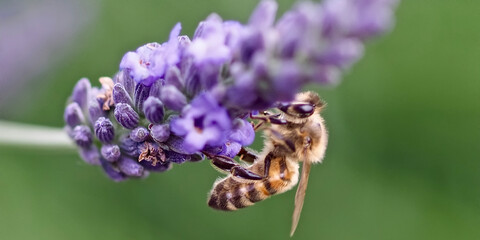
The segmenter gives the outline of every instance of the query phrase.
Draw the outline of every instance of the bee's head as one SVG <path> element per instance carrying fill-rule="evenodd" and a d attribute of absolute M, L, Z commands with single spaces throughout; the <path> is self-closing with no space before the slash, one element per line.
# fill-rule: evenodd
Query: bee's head
<path fill-rule="evenodd" d="M 309 91 L 306 92 L 298 93 L 295 97 L 294 101 L 287 103 L 280 103 L 277 108 L 284 112 L 287 116 L 295 118 L 307 118 L 315 113 L 320 111 L 324 106 L 324 102 L 320 98 L 317 93 Z"/>

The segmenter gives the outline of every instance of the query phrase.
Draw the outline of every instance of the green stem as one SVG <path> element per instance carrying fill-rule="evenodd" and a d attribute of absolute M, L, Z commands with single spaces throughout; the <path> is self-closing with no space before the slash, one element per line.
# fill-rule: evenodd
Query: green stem
<path fill-rule="evenodd" d="M 12 122 L 2 121 L 0 119 L 0 145 L 32 146 L 38 147 L 59 148 L 68 148 L 73 149 L 74 145 L 67 135 L 63 129 L 43 126 L 24 124 Z"/>

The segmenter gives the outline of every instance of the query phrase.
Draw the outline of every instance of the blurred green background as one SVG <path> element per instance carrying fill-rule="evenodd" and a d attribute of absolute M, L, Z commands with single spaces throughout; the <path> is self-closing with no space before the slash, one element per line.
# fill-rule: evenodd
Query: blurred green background
<path fill-rule="evenodd" d="M 345 75 L 342 83 L 336 88 L 315 88 L 329 105 L 324 113 L 330 133 L 329 147 L 324 163 L 313 167 L 302 217 L 294 239 L 480 239 L 480 26 L 480 1 L 404 0 L 397 9 L 397 25 L 391 33 L 368 44 L 365 57 Z M 0 146 L 0 239 L 288 239 L 293 207 L 294 190 L 234 213 L 216 212 L 206 206 L 206 196 L 218 174 L 206 161 L 178 166 L 163 174 L 152 174 L 144 180 L 113 183 L 97 167 L 86 166 L 75 151 L 4 146 Z M 45 26 L 38 18 L 37 28 L 55 28 L 55 24 L 71 21 L 72 25 L 63 26 L 68 32 L 55 32 L 47 37 L 64 40 L 35 50 L 51 51 L 40 60 L 28 54 L 20 63 L 30 71 L 18 71 L 8 78 L 0 76 L 0 89 L 10 91 L 0 106 L 0 119 L 51 126 L 63 127 L 63 108 L 75 82 L 83 76 L 95 83 L 100 76 L 113 75 L 123 54 L 147 42 L 165 41 L 172 26 L 179 20 L 183 25 L 183 34 L 192 35 L 197 23 L 211 12 L 216 12 L 226 19 L 246 20 L 257 1 L 219 0 L 203 1 L 193 0 L 85 1 L 80 4 L 69 1 L 74 18 L 54 1 L 0 1 L 0 15 L 14 25 L 26 9 L 32 11 L 40 7 L 53 10 L 54 21 Z M 294 1 L 280 1 L 280 12 L 284 12 Z M 7 86 L 13 82 L 18 82 L 14 95 Z M 9 62 L 11 56 L 1 55 L 0 64 Z M 36 42 L 35 35 L 29 32 L 25 36 Z M 31 70 L 31 64 L 42 64 L 41 68 Z M 15 35 L 3 34 L 0 38 L 6 39 Z"/>

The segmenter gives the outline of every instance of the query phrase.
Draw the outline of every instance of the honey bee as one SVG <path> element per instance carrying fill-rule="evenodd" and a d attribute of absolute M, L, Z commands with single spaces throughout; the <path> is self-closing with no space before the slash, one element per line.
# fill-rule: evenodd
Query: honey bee
<path fill-rule="evenodd" d="M 248 165 L 241 165 L 232 159 L 224 156 L 206 156 L 212 159 L 212 164 L 217 168 L 228 173 L 227 177 L 217 180 L 209 194 L 208 205 L 215 209 L 226 211 L 232 211 L 252 205 L 273 195 L 282 193 L 291 189 L 299 182 L 299 162 L 303 162 L 302 172 L 295 198 L 295 204 L 290 235 L 292 236 L 297 226 L 304 201 L 311 165 L 322 161 L 326 150 L 328 134 L 323 119 L 319 114 L 325 105 L 317 94 L 312 92 L 303 92 L 296 95 L 293 102 L 278 105 L 276 109 L 281 113 L 273 114 L 265 112 L 264 115 L 251 116 L 251 118 L 262 120 L 255 128 L 267 122 L 268 126 L 264 131 L 265 138 L 263 151 L 259 154 L 242 149 L 239 154 L 240 159 L 252 163 Z"/>

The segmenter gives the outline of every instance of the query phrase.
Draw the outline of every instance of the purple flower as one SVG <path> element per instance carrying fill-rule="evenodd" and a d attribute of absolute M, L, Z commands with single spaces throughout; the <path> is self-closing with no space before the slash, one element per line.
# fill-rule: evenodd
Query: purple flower
<path fill-rule="evenodd" d="M 195 98 L 187 109 L 182 112 L 182 117 L 172 120 L 171 127 L 172 132 L 179 136 L 184 136 L 185 146 L 187 152 L 193 153 L 203 149 L 207 145 L 213 146 L 218 145 L 225 141 L 226 137 L 226 133 L 231 129 L 231 121 L 226 110 L 220 106 L 213 96 L 207 93 L 203 93 Z"/>
<path fill-rule="evenodd" d="M 233 125 L 232 130 L 228 138 L 232 141 L 230 142 L 235 142 L 241 145 L 246 146 L 247 146 L 253 143 L 255 137 L 255 133 L 252 124 L 247 121 L 243 119 L 238 119 L 238 118 L 233 121 Z"/>
<path fill-rule="evenodd" d="M 194 63 L 198 66 L 202 65 L 206 63 L 222 64 L 227 61 L 231 58 L 231 53 L 229 48 L 225 44 L 225 32 L 223 28 L 223 22 L 221 18 L 215 14 L 211 14 L 205 21 L 200 23 L 195 33 L 194 39 L 187 49 L 187 55 L 193 56 Z"/>
<path fill-rule="evenodd" d="M 120 64 L 120 69 L 125 69 L 129 72 L 131 77 L 137 82 L 141 82 L 147 84 L 151 84 L 160 77 L 158 76 L 162 74 L 165 69 L 163 60 L 155 58 L 155 54 L 160 47 L 161 49 L 161 45 L 157 43 L 150 43 L 141 47 L 135 52 L 129 52 L 124 55 Z"/>
<path fill-rule="evenodd" d="M 145 45 L 137 49 L 136 52 L 129 52 L 125 54 L 120 64 L 120 69 L 129 71 L 131 77 L 138 83 L 142 83 L 147 86 L 149 86 L 154 82 L 160 78 L 163 77 L 166 71 L 167 67 L 172 66 L 178 63 L 179 59 L 177 50 L 178 46 L 178 36 L 181 30 L 181 26 L 178 22 L 170 33 L 170 39 L 166 44 L 150 43 Z"/>
<path fill-rule="evenodd" d="M 238 154 L 242 146 L 241 144 L 237 142 L 233 142 L 227 141 L 222 148 L 222 151 L 218 154 L 221 155 L 222 155 L 233 158 Z"/>

